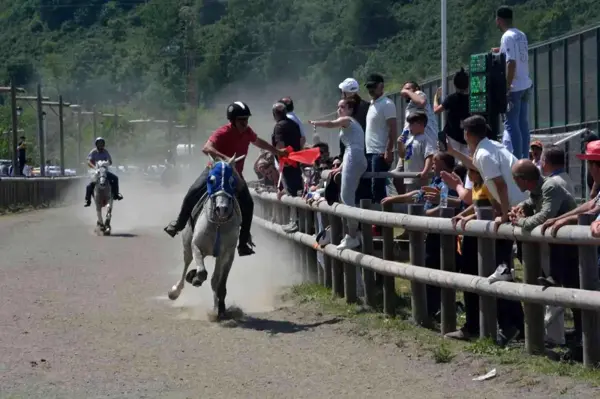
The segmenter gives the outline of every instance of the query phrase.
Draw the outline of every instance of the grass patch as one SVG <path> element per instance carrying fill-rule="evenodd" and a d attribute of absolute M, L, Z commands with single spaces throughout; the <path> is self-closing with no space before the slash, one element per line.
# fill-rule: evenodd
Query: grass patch
<path fill-rule="evenodd" d="M 455 356 L 450 349 L 446 341 L 442 341 L 440 344 L 431 350 L 433 355 L 434 361 L 437 363 L 449 363 Z"/>
<path fill-rule="evenodd" d="M 502 365 L 525 374 L 522 381 L 525 385 L 534 384 L 536 374 L 568 377 L 587 382 L 600 387 L 600 369 L 588 369 L 578 363 L 552 360 L 546 357 L 528 355 L 520 343 L 501 348 L 491 339 L 481 339 L 469 342 L 444 339 L 439 332 L 419 327 L 407 320 L 411 309 L 407 309 L 406 292 L 401 290 L 402 298 L 398 298 L 399 308 L 397 312 L 399 317 L 391 318 L 359 304 L 346 304 L 343 298 L 333 298 L 331 290 L 319 285 L 306 283 L 292 287 L 286 296 L 299 303 L 309 303 L 318 306 L 323 312 L 343 317 L 356 324 L 358 329 L 363 331 L 362 335 L 366 335 L 369 330 L 385 334 L 385 339 L 396 344 L 400 348 L 414 344 L 418 350 L 417 358 L 428 351 L 436 363 L 448 363 L 461 354 L 472 356 L 485 360 L 493 367 Z M 532 381 L 527 383 L 527 377 Z M 410 282 L 406 285 L 410 288 Z"/>

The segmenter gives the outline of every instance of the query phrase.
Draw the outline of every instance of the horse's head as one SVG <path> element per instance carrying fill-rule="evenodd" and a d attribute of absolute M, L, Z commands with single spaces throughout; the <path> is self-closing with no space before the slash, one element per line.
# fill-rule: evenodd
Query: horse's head
<path fill-rule="evenodd" d="M 228 161 L 211 159 L 211 167 L 207 182 L 207 192 L 210 201 L 213 201 L 213 210 L 217 220 L 222 221 L 227 219 L 233 214 L 234 208 L 234 202 L 237 186 L 239 183 L 239 177 L 234 168 L 236 162 L 244 158 L 244 156 L 235 159 L 235 155 Z"/>
<path fill-rule="evenodd" d="M 96 165 L 95 176 L 97 184 L 102 188 L 106 187 L 108 183 L 107 174 L 108 161 L 97 161 Z"/>

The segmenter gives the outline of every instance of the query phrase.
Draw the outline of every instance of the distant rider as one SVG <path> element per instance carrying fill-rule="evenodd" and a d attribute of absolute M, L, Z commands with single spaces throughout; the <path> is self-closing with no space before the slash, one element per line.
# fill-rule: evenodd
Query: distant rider
<path fill-rule="evenodd" d="M 96 148 L 91 150 L 88 156 L 88 168 L 95 168 L 98 161 L 108 161 L 110 166 L 112 163 L 112 159 L 110 154 L 105 148 L 105 141 L 102 137 L 98 137 L 95 141 Z M 119 180 L 117 176 L 109 171 L 107 171 L 107 175 L 111 188 L 114 200 L 122 200 L 123 196 L 119 192 Z M 84 207 L 89 207 L 91 203 L 91 198 L 95 184 L 93 181 L 88 184 L 86 188 L 85 203 Z"/>
<path fill-rule="evenodd" d="M 250 143 L 275 155 L 282 156 L 288 155 L 286 151 L 277 149 L 267 142 L 257 137 L 256 133 L 248 125 L 248 121 L 251 114 L 250 110 L 246 104 L 240 101 L 236 101 L 227 107 L 227 117 L 229 123 L 214 131 L 202 149 L 204 153 L 227 161 L 234 155 L 238 157 L 247 154 Z M 164 230 L 168 234 L 173 237 L 179 232 L 184 229 L 191 216 L 193 209 L 206 193 L 206 188 L 209 171 L 208 166 L 192 185 L 184 198 L 177 220 L 170 223 Z M 250 238 L 250 231 L 253 214 L 253 201 L 245 181 L 237 195 L 242 215 L 238 248 L 239 256 L 252 255 L 254 252 Z M 243 182 L 243 170 L 245 159 L 236 163 L 235 167 Z"/>

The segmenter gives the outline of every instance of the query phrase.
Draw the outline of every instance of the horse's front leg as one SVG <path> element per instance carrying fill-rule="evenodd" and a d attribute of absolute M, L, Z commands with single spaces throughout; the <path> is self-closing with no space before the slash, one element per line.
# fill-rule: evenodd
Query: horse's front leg
<path fill-rule="evenodd" d="M 184 265 L 183 272 L 181 276 L 179 281 L 174 285 L 168 293 L 169 299 L 173 300 L 177 299 L 180 295 L 183 289 L 185 284 L 186 276 L 189 266 L 193 259 L 191 237 L 191 232 L 186 228 L 183 233 L 183 251 Z"/>
<path fill-rule="evenodd" d="M 100 203 L 101 202 L 96 202 L 97 221 L 97 225 L 98 227 L 102 227 L 104 226 L 103 222 L 102 211 L 102 207 Z"/>
<path fill-rule="evenodd" d="M 105 228 L 110 230 L 110 226 L 112 217 L 113 203 L 113 201 L 112 197 L 108 200 L 106 215 L 105 220 L 105 224 L 104 222 Z"/>
<path fill-rule="evenodd" d="M 225 249 L 221 256 L 216 258 L 215 267 L 211 281 L 211 284 L 213 292 L 214 306 L 214 311 L 217 315 L 218 319 L 223 320 L 226 316 L 226 307 L 225 300 L 227 292 L 227 284 L 228 276 L 234 260 L 235 252 L 235 245 L 232 250 Z"/>
<path fill-rule="evenodd" d="M 195 274 L 192 279 L 191 282 L 193 286 L 198 287 L 202 285 L 207 279 L 208 275 L 205 266 L 204 261 L 205 255 L 204 255 L 196 242 L 196 237 L 193 238 L 192 245 L 193 257 L 196 263 L 196 267 Z"/>

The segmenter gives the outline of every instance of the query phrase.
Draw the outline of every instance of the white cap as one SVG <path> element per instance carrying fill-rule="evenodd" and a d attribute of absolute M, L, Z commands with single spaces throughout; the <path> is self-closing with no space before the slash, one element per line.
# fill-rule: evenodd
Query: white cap
<path fill-rule="evenodd" d="M 344 92 L 351 93 L 355 93 L 359 92 L 359 85 L 358 83 L 355 79 L 351 78 L 347 78 L 342 82 L 340 83 L 338 87 Z"/>

